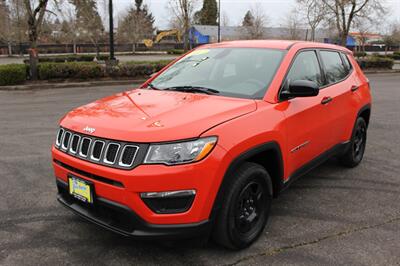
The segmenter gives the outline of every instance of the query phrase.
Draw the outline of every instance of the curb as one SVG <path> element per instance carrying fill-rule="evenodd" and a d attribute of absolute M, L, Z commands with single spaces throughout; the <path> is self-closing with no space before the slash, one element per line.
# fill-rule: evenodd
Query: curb
<path fill-rule="evenodd" d="M 87 87 L 106 86 L 123 85 L 127 85 L 140 84 L 146 81 L 145 79 L 136 79 L 134 80 L 110 80 L 102 81 L 76 82 L 54 83 L 38 83 L 22 85 L 6 86 L 0 86 L 0 91 L 20 91 L 35 90 L 58 89 L 78 87 Z"/>
<path fill-rule="evenodd" d="M 363 70 L 363 73 L 366 74 L 393 74 L 400 73 L 400 69 L 395 69 L 397 70 Z"/>

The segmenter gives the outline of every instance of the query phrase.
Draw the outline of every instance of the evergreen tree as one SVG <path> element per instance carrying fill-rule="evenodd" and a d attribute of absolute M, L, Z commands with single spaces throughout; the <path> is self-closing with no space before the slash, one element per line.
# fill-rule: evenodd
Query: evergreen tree
<path fill-rule="evenodd" d="M 143 5 L 143 0 L 135 0 L 135 2 L 136 12 L 140 12 L 141 11 L 142 3 Z"/>
<path fill-rule="evenodd" d="M 205 25 L 218 25 L 217 21 L 218 19 L 218 10 L 217 1 L 215 0 L 204 0 L 202 10 L 201 8 L 200 14 L 200 18 L 199 20 L 200 24 Z"/>
<path fill-rule="evenodd" d="M 194 13 L 192 21 L 194 25 L 201 25 L 201 15 L 202 17 L 201 12 L 203 10 L 198 10 L 200 11 L 197 11 Z"/>
<path fill-rule="evenodd" d="M 248 9 L 247 13 L 246 13 L 242 23 L 243 28 L 244 27 L 250 27 L 254 26 L 254 17 L 251 11 L 249 10 Z"/>
<path fill-rule="evenodd" d="M 119 23 L 118 34 L 118 39 L 131 42 L 133 50 L 135 49 L 135 43 L 139 42 L 147 38 L 151 39 L 153 34 L 155 30 L 154 25 L 155 20 L 147 5 L 142 5 L 143 0 L 135 0 L 135 6 L 129 9 L 127 15 L 124 16 Z"/>
<path fill-rule="evenodd" d="M 98 10 L 97 4 L 95 0 L 71 0 L 71 2 L 75 7 L 76 12 L 77 30 L 78 35 L 79 33 L 79 38 L 84 41 L 88 40 L 94 44 L 96 48 L 97 56 L 100 52 L 99 43 L 103 39 L 104 35 L 104 27 L 100 16 Z"/>

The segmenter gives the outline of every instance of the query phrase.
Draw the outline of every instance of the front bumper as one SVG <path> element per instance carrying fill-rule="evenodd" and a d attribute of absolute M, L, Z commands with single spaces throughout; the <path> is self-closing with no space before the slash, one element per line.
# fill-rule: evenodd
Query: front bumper
<path fill-rule="evenodd" d="M 225 151 L 217 145 L 208 157 L 197 163 L 173 166 L 157 165 L 140 165 L 131 170 L 122 170 L 99 165 L 84 161 L 64 153 L 53 147 L 52 152 L 54 173 L 61 189 L 62 183 L 67 184 L 69 174 L 93 183 L 96 200 L 101 203 L 112 203 L 111 205 L 120 207 L 133 215 L 129 220 L 129 224 L 133 221 L 134 228 L 143 228 L 143 231 L 150 231 L 145 228 L 160 228 L 175 231 L 175 228 L 196 228 L 200 225 L 207 224 L 211 214 L 215 198 L 229 162 Z M 186 211 L 179 213 L 160 214 L 153 211 L 146 205 L 139 195 L 144 192 L 154 192 L 188 190 L 196 190 L 196 195 L 190 208 Z M 88 210 L 86 206 L 68 200 L 68 194 L 59 194 L 59 201 L 79 214 L 86 217 L 94 222 L 116 231 L 100 219 Z M 132 230 L 123 230 L 123 234 L 132 235 Z M 141 229 L 135 229 L 136 234 L 140 234 Z"/>
<path fill-rule="evenodd" d="M 197 223 L 173 225 L 161 225 L 151 224 L 144 221 L 134 212 L 126 206 L 117 203 L 100 197 L 96 197 L 96 203 L 92 206 L 82 203 L 68 194 L 68 184 L 57 179 L 58 196 L 58 200 L 62 205 L 71 210 L 83 218 L 100 226 L 119 234 L 130 237 L 149 239 L 156 238 L 171 239 L 188 238 L 203 235 L 207 235 L 211 229 L 211 222 L 207 220 Z"/>

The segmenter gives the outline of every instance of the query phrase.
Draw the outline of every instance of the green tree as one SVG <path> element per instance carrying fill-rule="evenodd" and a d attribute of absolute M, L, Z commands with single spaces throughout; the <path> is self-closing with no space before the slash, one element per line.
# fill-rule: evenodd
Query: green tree
<path fill-rule="evenodd" d="M 193 20 L 192 21 L 193 25 L 201 25 L 201 21 L 200 23 L 201 17 L 201 11 L 203 10 L 199 10 L 195 12 L 193 16 Z"/>
<path fill-rule="evenodd" d="M 243 20 L 242 25 L 243 34 L 245 38 L 250 39 L 261 39 L 265 37 L 265 33 L 264 29 L 266 24 L 268 20 L 268 18 L 264 12 L 262 7 L 260 4 L 256 4 L 252 9 L 247 12 Z"/>
<path fill-rule="evenodd" d="M 80 40 L 84 41 L 89 40 L 96 48 L 97 57 L 99 56 L 100 50 L 99 44 L 104 37 L 104 27 L 100 16 L 98 10 L 97 4 L 95 0 L 71 0 L 71 3 L 75 6 L 76 14 L 76 32 Z"/>
<path fill-rule="evenodd" d="M 144 0 L 135 0 L 135 5 L 137 12 L 140 12 L 142 7 L 143 1 Z"/>
<path fill-rule="evenodd" d="M 218 14 L 218 10 L 217 1 L 215 0 L 204 0 L 202 10 L 201 8 L 200 14 L 200 18 L 199 20 L 200 24 L 205 25 L 217 25 Z"/>
<path fill-rule="evenodd" d="M 254 26 L 254 17 L 251 11 L 249 10 L 248 10 L 243 19 L 242 24 L 243 27 L 250 27 Z"/>
<path fill-rule="evenodd" d="M 118 34 L 117 36 L 119 40 L 128 41 L 132 43 L 132 50 L 135 51 L 135 44 L 140 41 L 146 38 L 151 38 L 155 30 L 154 25 L 155 20 L 147 5 L 142 5 L 143 0 L 135 0 L 135 7 L 131 7 L 126 15 L 120 20 L 118 30 Z"/>

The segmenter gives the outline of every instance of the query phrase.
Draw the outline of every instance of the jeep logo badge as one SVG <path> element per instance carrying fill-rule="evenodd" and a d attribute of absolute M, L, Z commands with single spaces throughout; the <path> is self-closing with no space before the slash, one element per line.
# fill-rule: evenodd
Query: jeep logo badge
<path fill-rule="evenodd" d="M 94 133 L 96 129 L 94 128 L 93 128 L 86 126 L 83 130 L 88 133 L 93 134 Z"/>

